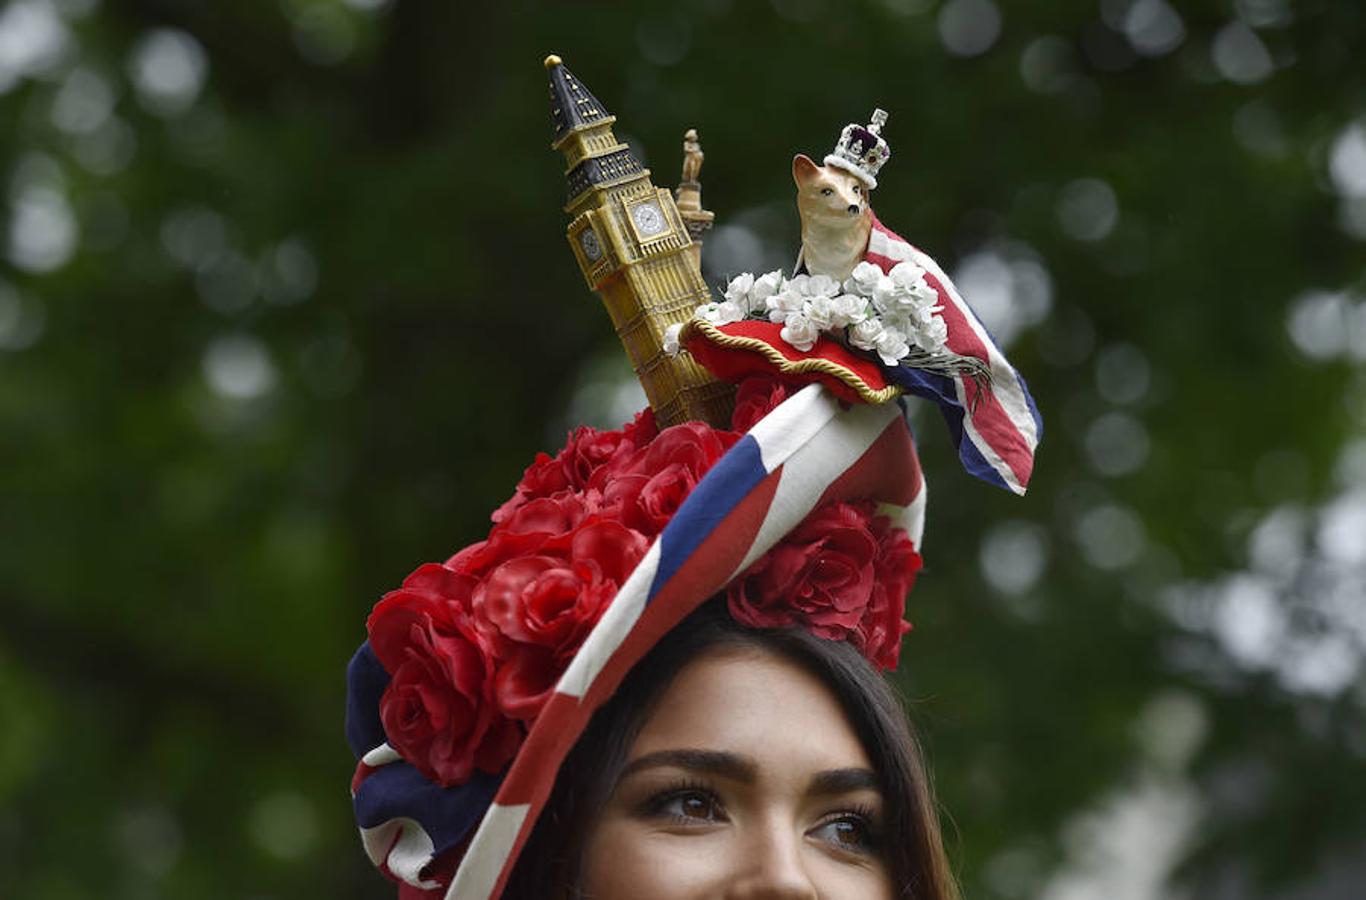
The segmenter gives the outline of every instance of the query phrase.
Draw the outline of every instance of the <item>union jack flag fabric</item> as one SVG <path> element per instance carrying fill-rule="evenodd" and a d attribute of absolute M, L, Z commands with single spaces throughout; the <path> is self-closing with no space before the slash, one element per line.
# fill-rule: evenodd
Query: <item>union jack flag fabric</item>
<path fill-rule="evenodd" d="M 874 217 L 865 259 L 888 273 L 898 262 L 911 261 L 926 271 L 926 280 L 939 294 L 940 313 L 947 327 L 947 348 L 961 356 L 976 357 L 988 365 L 991 384 L 985 388 L 968 375 L 945 376 L 906 366 L 884 367 L 888 380 L 915 394 L 931 399 L 941 408 L 966 470 L 977 477 L 1023 495 L 1033 470 L 1035 449 L 1042 435 L 1042 420 L 1023 379 L 1006 359 L 986 329 L 938 264 L 929 256 L 891 231 Z"/>
<path fill-rule="evenodd" d="M 918 550 L 922 538 L 926 491 L 909 429 L 899 403 L 847 406 L 819 385 L 809 385 L 777 407 L 734 444 L 700 481 L 625 582 L 561 678 L 507 772 L 500 778 L 481 776 L 459 786 L 444 789 L 427 780 L 388 746 L 377 712 L 388 676 L 365 644 L 350 665 L 347 737 L 359 762 L 351 790 L 366 852 L 380 869 L 414 888 L 437 888 L 423 872 L 445 849 L 464 846 L 463 854 L 445 895 L 448 900 L 490 900 L 499 896 L 553 786 L 561 764 L 597 708 L 608 699 L 631 667 L 670 629 L 758 559 L 820 504 L 836 500 L 873 499 L 905 529 Z"/>

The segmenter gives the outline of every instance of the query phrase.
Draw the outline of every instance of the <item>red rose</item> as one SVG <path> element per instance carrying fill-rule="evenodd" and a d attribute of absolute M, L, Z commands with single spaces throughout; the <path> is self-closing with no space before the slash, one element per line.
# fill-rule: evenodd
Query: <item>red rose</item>
<path fill-rule="evenodd" d="M 494 694 L 503 713 L 513 718 L 530 719 L 538 712 L 555 681 L 647 549 L 646 538 L 614 521 L 594 520 L 568 534 L 545 541 L 535 554 L 513 557 L 497 566 L 474 588 L 470 600 L 474 625 L 499 662 Z"/>
<path fill-rule="evenodd" d="M 873 521 L 873 530 L 879 541 L 879 550 L 875 565 L 874 589 L 864 616 L 851 637 L 866 658 L 882 669 L 895 669 L 898 663 L 902 637 L 912 628 L 911 623 L 904 620 L 905 602 L 923 562 L 904 530 L 892 527 L 890 520 L 878 515 Z"/>
<path fill-rule="evenodd" d="M 873 505 L 836 502 L 820 507 L 728 587 L 729 609 L 738 621 L 756 627 L 803 626 L 824 638 L 845 639 L 862 621 L 871 598 L 875 581 L 874 565 L 879 545 L 869 528 Z"/>
<path fill-rule="evenodd" d="M 505 527 L 495 527 L 487 539 L 464 548 L 448 559 L 445 564 L 450 569 L 469 576 L 482 577 L 503 562 L 534 553 L 554 535 L 544 532 L 518 532 Z"/>
<path fill-rule="evenodd" d="M 464 783 L 477 769 L 495 774 L 513 757 L 523 736 L 518 725 L 499 715 L 492 701 L 491 665 L 472 632 L 468 612 L 470 578 L 429 563 L 412 574 L 401 589 L 385 596 L 375 607 L 366 624 L 373 650 L 391 678 L 380 702 L 380 716 L 389 744 L 426 777 L 444 786 Z"/>
<path fill-rule="evenodd" d="M 617 473 L 603 488 L 603 507 L 606 512 L 619 516 L 628 526 L 650 537 L 658 534 L 671 519 L 683 501 L 705 474 L 741 436 L 736 433 L 714 429 L 699 422 L 687 422 L 666 429 L 642 452 L 636 455 L 622 471 Z"/>
<path fill-rule="evenodd" d="M 533 462 L 525 471 L 511 498 L 494 511 L 490 519 L 496 523 L 501 523 L 515 510 L 531 500 L 552 496 L 567 489 L 569 485 L 562 462 L 558 456 L 553 458 L 544 453 L 538 453 Z"/>
<path fill-rule="evenodd" d="M 789 397 L 793 392 L 793 388 L 778 378 L 767 374 L 750 376 L 739 384 L 731 424 L 732 429 L 741 433 L 749 431 L 755 424 Z"/>
<path fill-rule="evenodd" d="M 524 645 L 500 665 L 495 676 L 494 691 L 501 712 L 511 718 L 529 722 L 535 719 L 547 701 L 566 666 L 555 658 L 555 654 L 548 648 Z"/>
<path fill-rule="evenodd" d="M 567 478 L 572 488 L 581 489 L 593 483 L 594 477 L 601 468 L 615 469 L 627 457 L 632 456 L 639 447 L 633 436 L 623 431 L 602 431 L 586 426 L 581 426 L 573 432 L 560 457 Z"/>
<path fill-rule="evenodd" d="M 632 422 L 625 424 L 621 430 L 625 438 L 629 439 L 636 448 L 640 448 L 649 444 L 659 433 L 652 408 L 647 407 L 635 416 Z"/>
<path fill-rule="evenodd" d="M 648 444 L 658 433 L 652 411 L 648 407 L 621 429 L 614 431 L 602 431 L 584 426 L 571 433 L 565 446 L 554 458 L 542 452 L 525 471 L 512 497 L 499 507 L 490 518 L 500 525 L 525 504 L 538 499 L 555 497 L 569 491 L 583 489 L 593 478 L 599 484 L 636 451 Z"/>

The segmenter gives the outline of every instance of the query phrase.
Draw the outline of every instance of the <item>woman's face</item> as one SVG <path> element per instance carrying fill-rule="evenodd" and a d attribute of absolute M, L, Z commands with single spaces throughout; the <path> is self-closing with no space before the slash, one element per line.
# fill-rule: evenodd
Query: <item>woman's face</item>
<path fill-rule="evenodd" d="M 790 662 L 755 649 L 722 649 L 689 663 L 667 688 L 631 748 L 623 774 L 589 835 L 584 862 L 584 892 L 595 900 L 683 900 L 757 898 L 828 898 L 832 900 L 891 900 L 893 892 L 880 841 L 884 800 L 867 756 L 831 692 L 813 676 Z"/>

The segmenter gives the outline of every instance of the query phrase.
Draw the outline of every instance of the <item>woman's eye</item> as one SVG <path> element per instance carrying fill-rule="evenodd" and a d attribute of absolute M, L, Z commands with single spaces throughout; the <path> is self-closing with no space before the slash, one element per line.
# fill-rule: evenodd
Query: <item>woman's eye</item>
<path fill-rule="evenodd" d="M 704 821 L 709 822 L 722 820 L 724 816 L 717 798 L 708 792 L 692 789 L 683 791 L 675 791 L 661 796 L 653 805 L 653 811 L 657 814 L 671 817 L 683 821 Z"/>
<path fill-rule="evenodd" d="M 853 187 L 853 193 L 857 195 L 861 193 L 861 188 L 857 185 Z"/>
<path fill-rule="evenodd" d="M 821 192 L 822 195 L 827 196 L 832 195 L 833 191 L 831 188 L 824 188 Z"/>
<path fill-rule="evenodd" d="M 838 816 L 819 825 L 810 834 L 815 838 L 826 841 L 842 850 L 868 854 L 876 851 L 876 838 L 871 824 L 864 816 L 850 813 Z"/>

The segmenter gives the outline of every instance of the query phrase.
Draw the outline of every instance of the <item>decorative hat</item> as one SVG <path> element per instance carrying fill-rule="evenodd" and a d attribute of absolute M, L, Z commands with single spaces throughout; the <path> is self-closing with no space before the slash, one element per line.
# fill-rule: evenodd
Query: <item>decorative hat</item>
<path fill-rule="evenodd" d="M 595 713 L 659 639 L 710 598 L 723 593 L 731 615 L 749 627 L 803 627 L 825 638 L 849 641 L 879 668 L 895 667 L 903 634 L 905 600 L 918 570 L 926 492 L 896 383 L 869 384 L 881 373 L 847 353 L 843 365 L 743 365 L 688 338 L 687 328 L 713 302 L 698 269 L 694 243 L 670 192 L 659 188 L 609 130 L 614 119 L 553 55 L 548 60 L 556 148 L 565 153 L 570 189 L 568 239 L 589 285 L 601 295 L 648 394 L 652 406 L 618 431 L 577 428 L 557 455 L 538 454 L 506 503 L 494 511 L 488 536 L 440 563 L 423 564 L 376 604 L 367 621 L 368 637 L 348 665 L 347 739 L 358 761 L 351 789 L 364 848 L 380 870 L 400 883 L 400 897 L 498 898 L 554 786 L 561 764 Z M 1002 406 L 976 403 L 991 391 L 966 379 L 933 388 L 996 418 L 975 422 L 971 412 L 957 419 L 975 458 L 982 424 L 992 457 L 1023 491 L 1038 425 L 1001 422 Z M 1005 407 L 1013 410 L 1023 386 L 985 335 L 957 318 L 996 377 L 1010 376 Z M 679 352 L 679 335 L 698 352 Z M 874 249 L 901 254 L 884 240 Z"/>
<path fill-rule="evenodd" d="M 852 122 L 844 128 L 834 150 L 824 158 L 824 164 L 835 166 L 849 172 L 857 177 L 871 190 L 877 187 L 876 175 L 891 156 L 890 148 L 880 133 L 887 120 L 887 112 L 879 108 L 874 110 L 870 124 L 864 127 Z"/>

